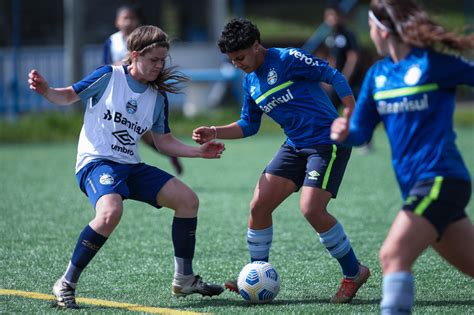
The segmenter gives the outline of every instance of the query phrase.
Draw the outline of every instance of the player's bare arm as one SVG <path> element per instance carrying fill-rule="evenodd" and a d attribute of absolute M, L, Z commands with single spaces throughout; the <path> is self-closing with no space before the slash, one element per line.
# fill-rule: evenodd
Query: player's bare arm
<path fill-rule="evenodd" d="M 49 87 L 47 80 L 35 69 L 30 71 L 28 78 L 29 88 L 39 94 L 45 98 L 50 102 L 59 105 L 69 105 L 76 102 L 80 99 L 71 86 L 63 88 L 53 88 Z"/>
<path fill-rule="evenodd" d="M 341 101 L 343 104 L 344 106 L 343 115 L 341 115 L 349 121 L 352 114 L 355 107 L 355 100 L 353 95 L 349 95 L 342 98 Z"/>
<path fill-rule="evenodd" d="M 332 140 L 342 142 L 346 139 L 349 133 L 349 126 L 350 118 L 355 107 L 355 98 L 351 95 L 342 98 L 341 100 L 344 106 L 343 114 L 342 117 L 336 118 L 332 124 L 330 136 Z"/>
<path fill-rule="evenodd" d="M 170 133 L 165 134 L 161 134 L 153 133 L 154 144 L 159 151 L 169 155 L 183 157 L 190 157 L 213 158 L 219 158 L 223 152 L 225 148 L 224 144 L 219 142 L 207 142 L 202 145 L 198 147 L 186 145 L 177 139 Z"/>
<path fill-rule="evenodd" d="M 244 135 L 241 128 L 236 122 L 230 124 L 222 126 L 202 126 L 195 129 L 192 134 L 192 138 L 196 143 L 202 144 L 215 139 L 238 139 L 243 137 Z"/>
<path fill-rule="evenodd" d="M 343 142 L 347 137 L 349 133 L 349 123 L 347 119 L 343 117 L 339 117 L 332 122 L 331 128 L 330 139 L 339 142 Z"/>

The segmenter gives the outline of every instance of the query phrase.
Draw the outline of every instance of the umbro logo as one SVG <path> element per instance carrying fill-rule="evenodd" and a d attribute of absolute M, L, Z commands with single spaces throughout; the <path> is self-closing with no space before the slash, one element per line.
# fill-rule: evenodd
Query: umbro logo
<path fill-rule="evenodd" d="M 123 145 L 134 145 L 135 143 L 133 137 L 129 134 L 127 130 L 119 130 L 121 131 L 116 131 L 112 133 L 117 140 Z"/>
<path fill-rule="evenodd" d="M 250 93 L 252 97 L 255 93 L 256 89 L 256 87 L 255 86 L 251 86 Z"/>
<path fill-rule="evenodd" d="M 320 177 L 320 172 L 319 174 L 316 170 L 311 170 L 313 171 L 308 172 L 308 179 L 313 180 L 318 180 L 319 175 Z"/>

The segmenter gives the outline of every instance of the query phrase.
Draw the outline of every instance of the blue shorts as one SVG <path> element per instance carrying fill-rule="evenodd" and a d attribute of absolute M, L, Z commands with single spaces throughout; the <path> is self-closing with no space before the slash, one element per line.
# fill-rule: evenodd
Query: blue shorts
<path fill-rule="evenodd" d="M 351 152 L 351 148 L 335 145 L 318 145 L 308 148 L 296 149 L 284 143 L 274 157 L 267 166 L 264 172 L 270 174 L 286 178 L 292 180 L 296 185 L 298 190 L 303 186 L 316 187 L 327 191 L 332 194 L 332 198 L 336 198 Z"/>
<path fill-rule="evenodd" d="M 90 162 L 79 171 L 76 175 L 77 180 L 81 190 L 87 195 L 94 208 L 95 208 L 98 199 L 104 195 L 115 193 L 121 195 L 123 199 L 130 199 L 145 202 L 157 208 L 161 208 L 156 201 L 156 197 L 158 193 L 168 180 L 174 177 L 162 170 L 143 163 L 135 164 L 122 164 L 106 160 L 95 160 Z"/>
<path fill-rule="evenodd" d="M 417 182 L 410 191 L 401 210 L 413 212 L 418 215 L 426 218 L 436 229 L 438 233 L 438 240 L 440 239 L 448 226 L 454 222 L 467 217 L 465 209 L 470 199 L 471 193 L 471 182 L 459 179 L 445 178 L 440 176 L 433 179 L 425 180 Z"/>

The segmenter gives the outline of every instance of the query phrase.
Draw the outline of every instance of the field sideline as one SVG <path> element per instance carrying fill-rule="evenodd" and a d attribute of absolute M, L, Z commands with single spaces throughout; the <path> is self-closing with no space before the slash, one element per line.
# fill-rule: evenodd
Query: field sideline
<path fill-rule="evenodd" d="M 127 314 L 141 312 L 172 313 L 178 311 L 223 314 L 289 314 L 378 313 L 381 294 L 381 271 L 378 265 L 378 250 L 401 203 L 399 192 L 389 160 L 390 154 L 385 135 L 379 128 L 374 139 L 375 151 L 363 157 L 354 151 L 337 200 L 331 202 L 329 208 L 342 222 L 360 259 L 371 268 L 373 275 L 350 305 L 332 305 L 327 302 L 338 286 L 340 278 L 339 266 L 327 253 L 298 210 L 298 194 L 293 195 L 274 214 L 274 239 L 270 258 L 282 278 L 282 288 L 276 300 L 270 305 L 248 306 L 238 295 L 228 292 L 212 299 L 191 296 L 185 299 L 176 299 L 171 296 L 170 287 L 174 267 L 171 234 L 172 212 L 127 200 L 122 222 L 101 251 L 83 274 L 77 292 L 83 309 L 73 313 Z M 74 174 L 76 143 L 0 144 L 1 183 L 0 202 L 0 313 L 57 313 L 48 300 L 52 285 L 65 269 L 80 231 L 93 216 L 92 207 L 77 186 Z M 283 140 L 281 136 L 258 135 L 244 140 L 225 141 L 227 149 L 221 160 L 185 159 L 182 180 L 195 190 L 201 201 L 194 268 L 205 280 L 221 283 L 237 274 L 248 259 L 245 239 L 248 205 L 256 182 L 262 170 Z M 445 263 L 432 250 L 428 250 L 415 264 L 417 299 L 414 309 L 415 314 L 437 313 L 460 314 L 474 313 L 474 282 Z M 470 171 L 474 174 L 474 127 L 457 128 L 458 144 Z M 166 158 L 142 147 L 142 160 L 172 171 Z M 5 293 L 7 289 L 40 293 L 44 299 Z M 85 298 L 108 301 L 109 305 L 88 303 Z M 471 199 L 468 209 L 471 220 L 474 216 L 474 203 Z M 146 309 L 121 307 L 132 304 Z"/>

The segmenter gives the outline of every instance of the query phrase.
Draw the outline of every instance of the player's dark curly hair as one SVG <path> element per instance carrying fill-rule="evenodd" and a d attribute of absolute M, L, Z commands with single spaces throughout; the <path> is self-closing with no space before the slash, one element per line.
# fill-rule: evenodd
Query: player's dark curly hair
<path fill-rule="evenodd" d="M 233 52 L 251 47 L 254 42 L 257 41 L 260 43 L 260 33 L 257 27 L 252 23 L 248 20 L 243 18 L 234 18 L 228 23 L 227 23 L 218 40 L 217 43 L 222 53 L 226 53 Z"/>
<path fill-rule="evenodd" d="M 133 51 L 137 51 L 140 55 L 144 55 L 146 52 L 155 47 L 162 47 L 168 49 L 170 48 L 170 43 L 168 39 L 168 35 L 158 27 L 151 25 L 147 25 L 136 28 L 129 36 L 127 42 L 127 48 L 129 52 L 126 62 L 129 66 L 132 62 L 130 54 Z M 182 87 L 183 82 L 189 81 L 189 78 L 180 72 L 176 70 L 176 66 L 171 67 L 166 67 L 162 69 L 156 80 L 149 83 L 152 87 L 158 90 L 171 93 L 179 93 Z"/>
<path fill-rule="evenodd" d="M 451 31 L 446 30 L 445 28 L 433 21 L 425 10 L 413 0 L 371 0 L 370 9 L 381 23 L 385 25 L 390 29 L 405 43 L 418 47 L 425 48 L 423 47 L 436 48 L 439 46 L 442 48 L 448 48 L 460 51 L 474 49 L 474 35 L 461 35 Z"/>

